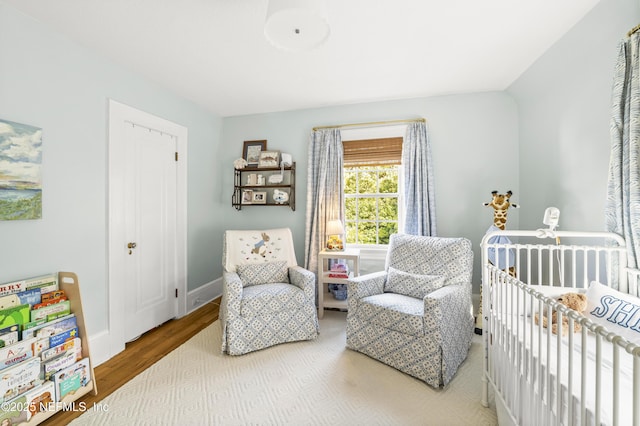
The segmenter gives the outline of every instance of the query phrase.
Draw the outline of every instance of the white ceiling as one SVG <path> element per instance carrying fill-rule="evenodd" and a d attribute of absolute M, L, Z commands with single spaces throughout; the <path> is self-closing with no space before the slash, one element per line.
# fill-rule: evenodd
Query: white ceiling
<path fill-rule="evenodd" d="M 265 39 L 263 29 L 268 0 L 3 0 L 8 4 L 84 45 L 221 116 L 231 116 L 365 102 L 506 89 L 516 79 L 542 54 L 600 1 L 593 0 L 326 0 L 331 33 L 327 43 L 311 52 L 293 53 L 275 48 Z"/>

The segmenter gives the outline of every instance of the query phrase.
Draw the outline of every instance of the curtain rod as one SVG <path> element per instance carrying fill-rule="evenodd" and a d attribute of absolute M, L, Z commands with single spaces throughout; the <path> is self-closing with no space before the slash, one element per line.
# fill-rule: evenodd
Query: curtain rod
<path fill-rule="evenodd" d="M 633 34 L 639 30 L 640 30 L 640 24 L 634 27 L 627 33 L 627 37 L 631 36 Z"/>
<path fill-rule="evenodd" d="M 354 123 L 338 125 L 328 126 L 319 126 L 311 128 L 314 131 L 324 129 L 338 128 L 353 127 L 369 127 L 385 125 L 407 123 L 422 122 L 426 123 L 426 119 L 422 118 L 415 119 L 411 119 L 395 120 L 372 122 Z"/>

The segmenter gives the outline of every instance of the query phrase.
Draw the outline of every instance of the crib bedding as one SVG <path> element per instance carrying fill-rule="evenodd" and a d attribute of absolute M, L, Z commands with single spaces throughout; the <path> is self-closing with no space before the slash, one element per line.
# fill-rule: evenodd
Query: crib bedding
<path fill-rule="evenodd" d="M 614 355 L 611 345 L 601 351 L 600 378 L 596 379 L 597 363 L 596 349 L 597 339 L 594 333 L 586 332 L 585 361 L 583 366 L 582 349 L 583 345 L 581 333 L 574 334 L 571 345 L 568 336 L 561 337 L 560 346 L 556 335 L 550 334 L 544 329 L 539 334 L 539 328 L 530 316 L 497 314 L 492 316 L 491 339 L 495 342 L 488 347 L 491 354 L 491 367 L 495 382 L 499 381 L 508 404 L 517 401 L 528 401 L 516 407 L 524 424 L 533 425 L 555 423 L 559 414 L 562 424 L 580 425 L 583 411 L 581 405 L 584 400 L 586 424 L 614 424 L 613 391 L 605 391 L 600 393 L 600 413 L 596 414 L 596 381 L 601 389 L 614 389 L 613 362 Z M 632 424 L 632 397 L 633 357 L 624 351 L 618 353 L 619 361 L 619 393 L 617 419 L 619 425 Z M 571 351 L 574 362 L 570 373 L 567 366 Z M 585 395 L 581 395 L 582 380 L 585 380 Z M 601 420 L 597 423 L 596 416 Z"/>

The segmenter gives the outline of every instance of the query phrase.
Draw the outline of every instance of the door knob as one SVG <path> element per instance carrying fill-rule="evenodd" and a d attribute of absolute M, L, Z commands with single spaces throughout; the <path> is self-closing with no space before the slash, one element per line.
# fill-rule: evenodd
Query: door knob
<path fill-rule="evenodd" d="M 132 253 L 132 249 L 136 248 L 137 244 L 134 242 L 129 242 L 127 245 L 128 250 L 129 248 L 129 255 L 133 254 Z"/>

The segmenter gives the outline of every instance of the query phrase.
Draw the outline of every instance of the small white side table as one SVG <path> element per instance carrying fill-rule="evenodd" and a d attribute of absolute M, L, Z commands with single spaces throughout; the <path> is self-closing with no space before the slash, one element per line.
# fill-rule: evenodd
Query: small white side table
<path fill-rule="evenodd" d="M 337 300 L 329 291 L 328 284 L 347 284 L 349 280 L 339 278 L 329 277 L 329 259 L 345 259 L 349 264 L 349 273 L 350 277 L 359 276 L 360 249 L 352 249 L 341 251 L 336 251 L 322 250 L 318 255 L 318 317 L 323 319 L 324 308 L 335 308 L 347 310 L 347 300 Z"/>

